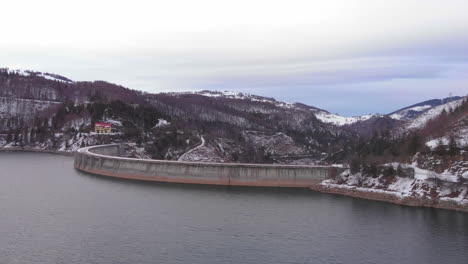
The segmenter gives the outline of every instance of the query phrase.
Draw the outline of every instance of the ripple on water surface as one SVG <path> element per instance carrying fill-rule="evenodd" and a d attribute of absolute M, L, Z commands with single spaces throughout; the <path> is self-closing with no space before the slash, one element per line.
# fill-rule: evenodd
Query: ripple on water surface
<path fill-rule="evenodd" d="M 201 263 L 411 263 L 468 263 L 468 214 L 458 212 L 425 208 L 414 208 L 337 196 L 296 189 L 219 187 L 211 186 L 166 184 L 123 180 L 87 175 L 74 170 L 72 157 L 33 153 L 0 153 L 0 263 Z"/>

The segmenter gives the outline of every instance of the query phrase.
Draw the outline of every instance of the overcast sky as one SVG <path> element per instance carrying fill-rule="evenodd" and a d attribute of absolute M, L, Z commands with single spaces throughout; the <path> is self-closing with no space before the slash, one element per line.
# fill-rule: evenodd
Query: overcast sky
<path fill-rule="evenodd" d="M 280 100 L 301 102 L 344 115 L 357 115 L 369 113 L 385 113 L 426 99 L 447 97 L 450 92 L 455 95 L 467 95 L 468 88 L 468 1 L 464 0 L 370 0 L 282 1 L 230 0 L 110 1 L 91 0 L 69 1 L 58 0 L 24 1 L 15 0 L 1 2 L 0 66 L 57 73 L 75 80 L 105 80 L 131 88 L 150 92 L 210 90 L 232 90 L 274 97 Z"/>

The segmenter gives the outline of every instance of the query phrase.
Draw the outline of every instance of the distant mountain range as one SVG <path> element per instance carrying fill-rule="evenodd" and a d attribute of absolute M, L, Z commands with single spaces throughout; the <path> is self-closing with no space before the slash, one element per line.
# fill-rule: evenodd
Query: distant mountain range
<path fill-rule="evenodd" d="M 449 112 L 463 103 L 464 97 L 454 97 L 424 101 L 384 115 L 375 114 L 353 117 L 343 117 L 315 107 L 300 103 L 286 103 L 271 98 L 236 92 L 204 91 L 196 92 L 151 94 L 130 89 L 103 81 L 85 82 L 75 82 L 68 78 L 55 74 L 23 70 L 12 70 L 5 68 L 0 70 L 0 132 L 3 136 L 0 142 L 5 147 L 17 146 L 19 141 L 24 146 L 72 151 L 81 146 L 111 141 L 120 142 L 124 141 L 155 142 L 150 156 L 177 160 L 192 148 L 199 145 L 203 137 L 204 143 L 197 153 L 207 153 L 206 160 L 227 161 L 240 161 L 250 159 L 254 161 L 287 163 L 322 162 L 332 157 L 336 160 L 344 159 L 357 137 L 368 137 L 375 133 L 388 133 L 399 135 L 423 128 L 426 123 L 438 116 L 444 111 Z M 114 133 L 106 139 L 92 134 L 95 121 L 114 121 Z M 465 135 L 456 135 L 462 143 Z M 427 140 L 434 140 L 430 135 L 426 135 Z M 162 119 L 164 126 L 158 126 Z"/>

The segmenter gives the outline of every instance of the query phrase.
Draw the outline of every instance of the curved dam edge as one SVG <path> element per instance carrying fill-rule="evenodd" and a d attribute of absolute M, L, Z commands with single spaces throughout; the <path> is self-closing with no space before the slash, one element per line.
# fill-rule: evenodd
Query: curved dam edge
<path fill-rule="evenodd" d="M 308 188 L 319 183 L 323 180 L 333 178 L 345 169 L 329 166 L 287 165 L 257 164 L 223 163 L 185 162 L 176 161 L 153 160 L 119 157 L 123 148 L 118 144 L 87 147 L 80 149 L 75 153 L 74 167 L 78 170 L 89 173 L 99 175 L 119 178 L 161 182 L 216 185 L 235 186 L 284 187 L 297 187 Z"/>
<path fill-rule="evenodd" d="M 323 180 L 333 178 L 345 170 L 344 168 L 325 166 L 253 164 L 188 162 L 139 159 L 120 157 L 122 148 L 120 144 L 94 146 L 80 149 L 75 154 L 74 166 L 77 170 L 101 176 L 138 180 L 173 183 L 238 186 L 279 187 L 307 188 L 318 192 L 364 199 L 391 203 L 405 206 L 418 207 L 428 207 L 468 212 L 468 205 L 461 205 L 450 201 L 434 200 L 423 197 L 401 197 L 392 194 L 378 193 L 372 191 L 354 190 L 343 188 L 331 188 L 320 184 Z"/>

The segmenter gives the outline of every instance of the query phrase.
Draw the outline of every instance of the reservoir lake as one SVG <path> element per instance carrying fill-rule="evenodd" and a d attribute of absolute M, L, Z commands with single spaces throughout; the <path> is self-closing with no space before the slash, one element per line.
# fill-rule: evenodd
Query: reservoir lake
<path fill-rule="evenodd" d="M 0 152 L 0 263 L 48 263 L 76 264 L 81 263 L 169 263 L 207 264 L 212 263 L 438 263 L 468 263 L 468 213 L 429 208 L 416 208 L 315 192 L 305 189 L 210 186 L 159 183 L 117 179 L 80 173 L 73 168 L 73 157 L 40 153 Z"/>

